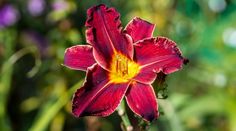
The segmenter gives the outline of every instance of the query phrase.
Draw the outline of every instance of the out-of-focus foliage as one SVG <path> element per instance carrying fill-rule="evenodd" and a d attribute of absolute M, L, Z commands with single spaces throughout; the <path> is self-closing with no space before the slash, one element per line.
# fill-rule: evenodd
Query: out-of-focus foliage
<path fill-rule="evenodd" d="M 86 18 L 86 10 L 90 7 L 102 3 L 115 7 L 121 14 L 121 19 L 124 25 L 135 16 L 140 17 L 156 24 L 155 36 L 162 35 L 170 38 L 175 41 L 181 49 L 183 53 L 191 62 L 180 71 L 170 75 L 167 77 L 168 91 L 168 99 L 158 99 L 161 115 L 159 119 L 151 124 L 149 131 L 185 131 L 236 131 L 236 15 L 236 0 L 138 0 L 134 1 L 120 0 L 100 0 L 96 1 L 78 0 L 4 0 L 0 2 L 0 65 L 1 69 L 0 80 L 0 131 L 16 130 L 20 131 L 33 130 L 31 131 L 46 130 L 56 131 L 65 130 L 102 130 L 107 131 L 120 129 L 120 119 L 116 113 L 106 118 L 89 117 L 76 119 L 71 114 L 71 98 L 76 89 L 80 87 L 84 79 L 85 73 L 83 72 L 70 70 L 62 66 L 64 54 L 64 50 L 68 47 L 78 44 L 85 44 L 85 29 L 84 25 Z M 133 125 L 137 128 L 137 121 L 131 111 L 129 114 Z"/>

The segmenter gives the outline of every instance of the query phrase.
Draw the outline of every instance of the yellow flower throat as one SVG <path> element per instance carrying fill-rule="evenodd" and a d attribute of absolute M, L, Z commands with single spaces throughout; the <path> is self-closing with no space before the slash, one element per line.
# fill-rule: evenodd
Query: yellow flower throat
<path fill-rule="evenodd" d="M 114 83 L 123 83 L 127 82 L 133 78 L 133 77 L 137 75 L 140 69 L 139 70 L 139 65 L 135 62 L 128 58 L 124 55 L 120 53 L 114 53 L 114 54 L 112 58 L 110 70 L 109 77 L 110 81 Z"/>

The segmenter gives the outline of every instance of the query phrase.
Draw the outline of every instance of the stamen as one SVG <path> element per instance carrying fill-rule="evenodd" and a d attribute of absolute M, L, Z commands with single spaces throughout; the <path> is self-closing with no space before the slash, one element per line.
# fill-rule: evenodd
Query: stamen
<path fill-rule="evenodd" d="M 116 64 L 115 62 L 116 66 L 116 71 L 117 75 L 122 77 L 128 74 L 128 58 L 120 56 L 121 55 L 116 55 L 116 62 L 115 60 Z"/>
<path fill-rule="evenodd" d="M 115 61 L 116 67 L 116 72 L 118 72 L 118 60 Z"/>
<path fill-rule="evenodd" d="M 112 82 L 121 83 L 129 81 L 130 79 L 136 75 L 139 71 L 139 65 L 124 55 L 120 53 L 116 52 L 116 53 L 112 60 L 111 67 L 111 73 L 109 75 L 110 79 Z"/>
<path fill-rule="evenodd" d="M 126 59 L 125 63 L 126 71 L 125 69 L 126 74 L 129 74 L 128 69 L 128 59 Z"/>

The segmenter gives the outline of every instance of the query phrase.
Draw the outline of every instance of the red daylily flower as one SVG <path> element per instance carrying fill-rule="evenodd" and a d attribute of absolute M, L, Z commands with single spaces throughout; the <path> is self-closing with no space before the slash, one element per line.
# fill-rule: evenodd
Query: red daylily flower
<path fill-rule="evenodd" d="M 86 32 L 87 42 L 90 45 L 77 45 L 66 49 L 65 54 L 64 65 L 72 69 L 87 71 L 86 80 L 81 88 L 78 89 L 74 95 L 72 109 L 73 114 L 78 117 L 87 116 L 107 116 L 114 112 L 124 96 L 129 106 L 133 112 L 142 117 L 147 121 L 155 120 L 158 116 L 158 106 L 155 93 L 151 84 L 152 84 L 156 77 L 158 72 L 162 72 L 165 74 L 169 74 L 179 70 L 182 66 L 184 62 L 184 59 L 181 55 L 181 53 L 174 42 L 164 37 L 153 38 L 152 35 L 155 25 L 139 18 L 135 18 L 122 30 L 119 13 L 113 8 L 109 8 L 104 5 L 100 5 L 88 9 L 87 13 L 88 17 L 86 23 Z"/>

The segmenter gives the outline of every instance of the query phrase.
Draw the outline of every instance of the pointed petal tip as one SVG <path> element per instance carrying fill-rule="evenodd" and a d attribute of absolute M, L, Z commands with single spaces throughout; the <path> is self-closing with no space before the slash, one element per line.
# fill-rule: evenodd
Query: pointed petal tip
<path fill-rule="evenodd" d="M 153 24 L 149 22 L 138 17 L 134 17 L 127 25 L 125 28 L 124 32 L 130 35 L 132 38 L 134 42 L 134 43 L 140 40 L 148 38 L 151 38 L 153 34 L 155 28 L 155 24 Z"/>
<path fill-rule="evenodd" d="M 189 59 L 185 58 L 184 57 L 183 63 L 186 65 L 190 62 Z"/>
<path fill-rule="evenodd" d="M 167 46 L 170 46 L 176 54 L 177 55 L 178 55 L 180 60 L 179 62 L 181 63 L 175 66 L 170 67 L 162 69 L 161 71 L 165 74 L 169 74 L 177 71 L 181 69 L 182 69 L 183 65 L 186 65 L 189 61 L 189 60 L 183 57 L 182 54 L 181 50 L 178 48 L 176 42 L 166 37 L 160 36 L 159 35 L 156 39 L 156 43 L 157 42 L 161 43 Z M 178 63 L 177 61 L 176 63 Z"/>
<path fill-rule="evenodd" d="M 177 45 L 176 42 L 166 37 L 160 36 L 159 35 L 156 39 L 156 41 L 166 41 L 166 40 L 169 42 L 163 42 L 164 44 L 169 43 L 170 43 L 171 47 L 174 51 L 179 57 L 181 60 L 181 64 L 178 66 L 174 67 L 167 69 L 169 68 L 163 69 L 163 71 L 165 74 L 169 74 L 179 70 L 182 69 L 183 65 L 187 65 L 189 63 L 189 59 L 188 59 L 184 57 L 183 57 L 182 53 L 183 54 L 180 49 Z"/>
<path fill-rule="evenodd" d="M 157 111 L 158 112 L 154 114 L 156 115 L 144 116 L 141 118 L 145 119 L 143 120 L 149 123 L 151 123 L 157 120 L 159 116 L 159 112 Z"/>
<path fill-rule="evenodd" d="M 146 20 L 139 17 L 134 17 L 133 20 L 137 22 L 144 22 L 148 24 L 150 24 L 150 27 L 151 25 L 153 29 L 154 28 L 156 24 L 154 24 Z"/>
<path fill-rule="evenodd" d="M 131 86 L 126 93 L 126 100 L 128 105 L 133 112 L 137 115 L 141 117 L 146 121 L 149 122 L 153 121 L 157 119 L 159 115 L 158 111 L 158 107 L 156 99 L 156 96 L 152 86 L 140 83 L 137 82 L 137 83 L 132 84 Z"/>
<path fill-rule="evenodd" d="M 139 64 L 142 65 L 143 69 L 143 70 L 150 71 L 150 70 L 155 72 L 156 73 L 160 72 L 161 71 L 166 74 L 169 74 L 179 70 L 182 69 L 183 64 L 187 63 L 187 59 L 185 59 L 182 55 L 182 53 L 175 42 L 165 37 L 159 36 L 155 38 L 150 38 L 139 41 L 134 45 L 137 53 L 136 54 L 136 58 Z"/>
<path fill-rule="evenodd" d="M 71 47 L 70 47 L 65 50 L 64 58 L 64 62 L 63 65 L 71 69 L 86 71 L 87 68 L 95 63 L 96 63 L 93 57 L 92 50 L 92 46 L 88 45 L 76 45 Z"/>
<path fill-rule="evenodd" d="M 115 12 L 116 14 L 115 13 L 116 19 L 114 20 L 119 20 L 120 16 L 119 12 L 114 8 L 113 7 L 109 7 L 104 4 L 100 4 L 89 8 L 87 11 L 87 19 L 85 25 L 87 27 L 91 27 L 90 21 L 94 20 L 93 19 L 93 13 L 99 10 L 104 11 L 111 12 Z M 121 25 L 120 23 L 119 25 Z"/>

